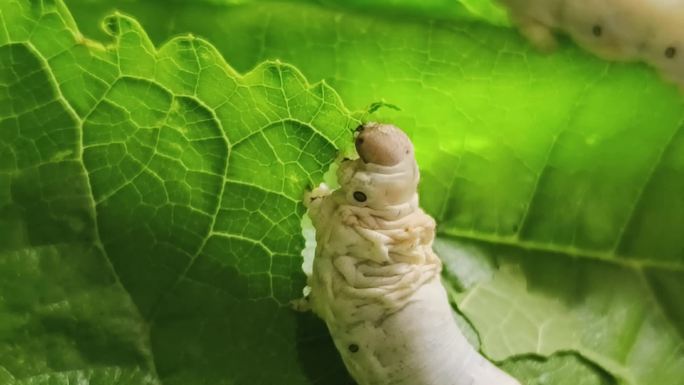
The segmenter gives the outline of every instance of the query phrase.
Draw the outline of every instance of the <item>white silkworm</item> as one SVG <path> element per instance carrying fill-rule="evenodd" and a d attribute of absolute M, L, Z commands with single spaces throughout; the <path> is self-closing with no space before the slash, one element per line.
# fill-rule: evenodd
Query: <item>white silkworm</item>
<path fill-rule="evenodd" d="M 338 171 L 339 189 L 331 193 L 324 185 L 305 198 L 316 233 L 317 245 L 312 274 L 309 278 L 310 293 L 309 300 L 313 311 L 324 320 L 349 372 L 360 385 L 520 385 L 517 381 L 481 356 L 468 342 L 457 326 L 444 288 L 440 280 L 441 262 L 432 249 L 435 227 L 435 221 L 420 208 L 416 191 L 419 175 L 411 142 L 403 132 L 393 126 L 369 123 L 359 129 L 356 144 L 360 159 L 343 161 Z"/>
<path fill-rule="evenodd" d="M 578 45 L 604 59 L 624 61 L 643 61 L 658 69 L 662 76 L 684 87 L 684 0 L 498 0 L 508 8 L 511 20 L 534 45 L 544 50 L 549 50 L 555 46 L 554 31 L 561 31 L 570 36 Z"/>
<path fill-rule="evenodd" d="M 649 63 L 655 67 L 669 80 L 679 84 L 684 89 L 684 0 L 678 0 L 676 6 L 666 10 L 664 5 L 660 14 L 664 15 L 658 21 L 658 27 L 653 30 L 650 35 L 647 43 L 644 48 L 645 56 L 650 58 Z"/>
<path fill-rule="evenodd" d="M 648 23 L 644 23 L 644 16 L 639 13 L 644 12 L 643 1 L 637 0 L 573 0 L 564 2 L 561 15 L 561 23 L 562 27 L 573 39 L 578 45 L 604 59 L 625 61 L 640 60 L 642 47 L 640 40 L 646 37 Z"/>
<path fill-rule="evenodd" d="M 498 0 L 508 8 L 510 20 L 520 29 L 520 32 L 538 48 L 547 51 L 556 47 L 556 40 L 552 31 L 558 28 L 563 4 L 565 0 Z"/>

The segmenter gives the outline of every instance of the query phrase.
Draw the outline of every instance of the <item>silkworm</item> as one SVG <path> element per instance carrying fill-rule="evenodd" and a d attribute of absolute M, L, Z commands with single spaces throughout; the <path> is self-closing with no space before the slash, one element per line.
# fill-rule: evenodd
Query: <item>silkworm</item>
<path fill-rule="evenodd" d="M 604 0 L 600 1 L 590 0 L 566 0 L 563 4 L 560 23 L 561 27 L 581 47 L 604 59 L 619 61 L 641 60 L 643 46 L 640 41 L 647 36 L 648 29 L 650 22 L 644 19 L 643 1 L 633 0 Z"/>
<path fill-rule="evenodd" d="M 313 311 L 325 321 L 338 351 L 351 375 L 361 385 L 520 385 L 517 381 L 480 355 L 468 342 L 456 324 L 440 275 L 442 263 L 432 249 L 436 222 L 419 207 L 417 189 L 419 174 L 412 143 L 402 131 L 391 125 L 368 123 L 357 130 L 355 143 L 359 159 L 343 161 L 338 170 L 339 189 L 332 191 L 323 186 L 315 190 L 304 199 L 316 231 L 317 245 L 312 273 L 308 281 L 310 288 L 309 303 Z"/>
<path fill-rule="evenodd" d="M 656 68 L 663 77 L 684 87 L 684 40 L 684 0 L 499 0 L 508 10 L 511 21 L 520 29 L 521 33 L 537 47 L 546 51 L 553 49 L 556 45 L 555 32 L 562 32 L 571 37 L 579 46 L 603 59 L 619 61 L 642 61 Z"/>
<path fill-rule="evenodd" d="M 518 27 L 523 35 L 534 45 L 538 48 L 544 51 L 549 51 L 555 48 L 557 44 L 554 34 L 554 30 L 558 28 L 563 5 L 565 0 L 500 0 L 498 1 L 508 8 L 509 17 L 514 25 Z"/>
<path fill-rule="evenodd" d="M 645 54 L 649 59 L 649 63 L 658 69 L 667 79 L 677 83 L 684 88 L 684 1 L 679 0 L 676 9 L 671 10 L 669 13 L 663 12 L 664 15 L 658 21 L 658 28 L 653 30 L 644 49 Z"/>

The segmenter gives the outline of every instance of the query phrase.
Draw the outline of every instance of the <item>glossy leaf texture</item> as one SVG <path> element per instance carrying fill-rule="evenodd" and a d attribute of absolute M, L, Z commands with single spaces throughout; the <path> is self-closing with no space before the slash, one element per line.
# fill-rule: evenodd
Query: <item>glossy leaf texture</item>
<path fill-rule="evenodd" d="M 287 180 L 270 162 L 265 144 L 277 144 L 291 132 L 323 132 L 327 138 L 311 147 L 320 149 L 318 166 L 296 175 L 316 182 L 344 139 L 331 139 L 348 125 L 349 115 L 328 87 L 321 86 L 337 112 L 323 124 L 306 127 L 244 147 L 239 156 L 240 136 L 255 129 L 250 119 L 270 122 L 273 95 L 253 96 L 256 84 L 263 85 L 264 61 L 279 59 L 293 64 L 311 80 L 325 79 L 351 109 L 360 110 L 380 100 L 399 106 L 401 111 L 383 109 L 366 119 L 390 121 L 409 131 L 416 145 L 422 172 L 421 196 L 424 207 L 438 220 L 441 239 L 437 246 L 446 266 L 448 282 L 462 323 L 483 352 L 527 384 L 587 384 L 682 385 L 684 376 L 684 272 L 684 147 L 682 96 L 643 65 L 601 62 L 564 41 L 559 50 L 546 56 L 535 51 L 512 29 L 503 27 L 490 1 L 272 2 L 106 2 L 71 0 L 67 2 L 87 36 L 98 36 L 99 20 L 114 7 L 136 16 L 159 45 L 175 34 L 189 32 L 208 38 L 239 72 L 253 71 L 233 78 L 251 91 L 235 96 L 232 103 L 256 99 L 219 117 L 217 105 L 205 101 L 228 135 L 226 180 L 244 182 L 230 202 L 262 192 L 269 203 L 278 187 L 265 184 Z M 89 281 L 76 286 L 92 303 L 77 309 L 98 309 L 98 314 L 68 313 L 68 320 L 90 320 L 96 330 L 51 323 L 33 315 L 34 328 L 65 343 L 77 340 L 79 361 L 68 361 L 85 378 L 103 366 L 87 341 L 137 352 L 115 352 L 109 381 L 126 375 L 171 384 L 349 383 L 320 323 L 309 316 L 293 314 L 282 305 L 303 287 L 297 254 L 303 246 L 296 223 L 302 211 L 295 197 L 288 206 L 243 202 L 227 208 L 211 203 L 211 178 L 198 178 L 198 184 L 187 183 L 184 176 L 160 174 L 164 169 L 214 175 L 215 162 L 182 160 L 190 144 L 173 149 L 182 135 L 163 137 L 200 118 L 171 119 L 172 101 L 190 95 L 199 71 L 176 54 L 169 55 L 175 68 L 164 73 L 164 52 L 184 52 L 175 39 L 157 51 L 136 25 L 134 33 L 116 34 L 114 48 L 125 42 L 144 49 L 101 48 L 83 39 L 82 56 L 69 53 L 79 65 L 61 64 L 48 53 L 43 56 L 54 73 L 54 100 L 67 99 L 80 120 L 97 123 L 105 136 L 83 144 L 83 156 L 73 158 L 79 183 L 64 183 L 63 171 L 45 172 L 22 185 L 13 178 L 4 193 L 11 211 L 28 222 L 11 238 L 29 240 L 54 231 L 42 244 L 53 245 L 56 239 L 84 245 L 108 265 L 96 264 L 71 272 L 68 281 L 107 276 L 117 301 L 102 300 L 91 291 Z M 282 219 L 284 234 L 264 253 L 253 234 L 268 234 L 272 218 Z M 95 87 L 107 76 L 98 61 L 112 62 L 149 87 L 126 84 L 126 73 Z M 42 276 L 57 268 L 47 264 L 17 272 L 16 265 L 6 271 L 48 285 Z M 87 196 L 82 222 L 72 219 L 78 208 L 50 201 Z M 49 351 L 17 337 L 24 324 L 8 334 L 23 352 Z M 99 120 L 89 111 L 110 104 L 131 115 L 124 119 L 105 109 Z M 138 167 L 124 166 L 113 146 L 120 142 Z M 213 79 L 200 89 L 221 95 L 231 87 Z M 108 154 L 89 164 L 86 150 L 104 145 Z M 51 25 L 40 39 L 53 40 L 65 29 Z M 33 299 L 6 306 L 23 315 Z M 162 194 L 182 190 L 183 185 L 200 186 L 171 199 Z M 52 199 L 51 185 L 74 189 Z M 184 167 L 168 166 L 155 158 L 180 159 Z M 223 226 L 214 238 L 196 229 Z M 158 134 L 146 139 L 141 128 L 158 127 Z M 18 241 L 12 250 L 27 251 L 30 241 Z M 6 291 L 25 289 L 22 278 L 15 281 Z M 206 224 L 207 207 L 215 207 L 217 214 Z M 55 218 L 55 225 L 44 231 L 45 217 Z M 299 73 L 290 66 L 274 65 L 283 72 Z M 138 173 L 117 176 L 117 170 L 143 170 Z M 44 368 L 61 368 L 51 356 Z M 168 89 L 169 97 L 158 96 L 156 86 Z M 70 227 L 87 229 L 72 237 Z M 7 372 L 16 377 L 17 362 Z M 198 156 L 219 153 L 201 149 Z M 47 288 L 61 287 L 64 277 Z M 294 182 L 291 194 L 305 183 Z M 9 153 L 32 154 L 26 148 Z M 185 206 L 191 214 L 175 214 Z M 102 324 L 99 314 L 110 314 Z"/>
<path fill-rule="evenodd" d="M 427 210 L 439 220 L 441 232 L 456 236 L 628 263 L 684 268 L 684 241 L 677 230 L 684 229 L 684 187 L 681 154 L 684 150 L 684 100 L 674 87 L 664 82 L 643 64 L 605 62 L 582 52 L 568 41 L 557 51 L 548 55 L 536 52 L 514 30 L 478 22 L 367 15 L 304 2 L 250 2 L 237 6 L 205 5 L 181 1 L 165 10 L 164 18 L 156 18 L 155 1 L 118 4 L 141 18 L 160 41 L 181 29 L 209 37 L 226 56 L 235 57 L 234 66 L 245 71 L 266 58 L 278 58 L 293 64 L 311 79 L 324 79 L 337 90 L 351 109 L 362 109 L 379 99 L 401 107 L 401 112 L 385 109 L 370 118 L 394 121 L 411 133 L 425 178 L 421 188 Z M 71 0 L 77 12 L 96 13 L 113 5 L 81 5 L 78 0 Z M 414 3 L 408 0 L 396 2 L 405 8 Z M 358 9 L 353 1 L 347 8 Z"/>
<path fill-rule="evenodd" d="M 191 36 L 174 38 L 157 49 L 136 21 L 118 13 L 105 18 L 103 26 L 112 39 L 104 44 L 83 37 L 62 2 L 10 0 L 0 3 L 0 283 L 0 377 L 3 384 L 174 384 L 307 383 L 307 373 L 299 367 L 308 359 L 314 373 L 333 361 L 315 349 L 316 337 L 296 344 L 299 327 L 315 334 L 319 325 L 291 310 L 287 302 L 301 296 L 304 277 L 300 267 L 302 195 L 306 187 L 318 183 L 338 152 L 349 144 L 355 123 L 335 92 L 324 83 L 309 84 L 295 67 L 268 61 L 244 75 L 235 72 L 209 43 Z"/>
<path fill-rule="evenodd" d="M 367 119 L 394 121 L 412 134 L 423 174 L 421 202 L 438 221 L 443 243 L 460 242 L 439 250 L 445 261 L 461 261 L 449 267 L 448 282 L 452 284 L 461 315 L 478 335 L 482 351 L 529 384 L 565 384 L 569 379 L 588 384 L 682 384 L 684 369 L 682 345 L 684 329 L 683 299 L 684 227 L 683 98 L 644 64 L 610 63 L 594 58 L 565 40 L 557 51 L 546 55 L 533 50 L 513 29 L 502 27 L 499 17 L 485 14 L 492 2 L 462 1 L 460 9 L 477 8 L 471 18 L 445 12 L 427 14 L 409 0 L 360 5 L 350 1 L 333 7 L 312 2 L 200 6 L 181 1 L 166 9 L 162 23 L 147 17 L 160 9 L 152 2 L 116 4 L 142 18 L 159 41 L 176 32 L 189 30 L 216 41 L 219 51 L 236 58 L 235 67 L 246 70 L 265 58 L 278 58 L 296 65 L 311 79 L 326 79 L 352 108 L 361 108 L 381 99 L 399 106 L 402 111 L 382 110 Z M 101 6 L 74 1 L 78 12 L 94 12 Z M 460 258 L 464 247 L 472 258 Z"/>

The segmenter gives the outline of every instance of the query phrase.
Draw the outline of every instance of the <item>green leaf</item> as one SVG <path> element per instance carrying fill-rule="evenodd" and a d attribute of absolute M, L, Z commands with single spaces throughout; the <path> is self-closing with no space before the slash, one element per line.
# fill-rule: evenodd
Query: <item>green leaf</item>
<path fill-rule="evenodd" d="M 493 359 L 499 361 L 510 359 L 504 367 L 511 368 L 519 366 L 516 357 L 531 355 L 538 357 L 551 357 L 558 352 L 575 352 L 618 379 L 620 384 L 648 384 L 677 383 L 684 375 L 684 342 L 682 330 L 684 319 L 670 308 L 672 301 L 680 305 L 683 282 L 670 282 L 676 291 L 667 292 L 657 287 L 667 273 L 657 269 L 638 270 L 600 261 L 572 258 L 562 255 L 524 251 L 519 248 L 504 247 L 448 240 L 438 240 L 437 252 L 446 258 L 446 266 L 459 294 L 455 295 L 459 309 L 477 329 L 483 352 Z M 548 383 L 563 383 L 558 379 Z"/>
<path fill-rule="evenodd" d="M 567 356 L 551 356 L 546 367 L 563 366 L 573 378 L 598 367 L 623 382 L 642 385 L 678 382 L 682 356 L 682 270 L 684 266 L 684 215 L 683 108 L 681 95 L 642 64 L 606 63 L 580 51 L 566 40 L 551 56 L 535 52 L 514 30 L 476 23 L 398 18 L 392 4 L 377 5 L 375 16 L 311 5 L 278 3 L 212 7 L 176 3 L 162 24 L 148 17 L 154 4 L 121 5 L 145 19 L 161 39 L 176 31 L 189 30 L 216 40 L 221 51 L 237 60 L 234 65 L 246 70 L 265 58 L 279 58 L 297 65 L 309 78 L 324 79 L 334 86 L 351 108 L 362 109 L 379 99 L 401 107 L 401 111 L 380 110 L 372 119 L 393 121 L 412 133 L 423 174 L 420 193 L 424 207 L 438 219 L 441 235 L 479 242 L 487 247 L 460 253 L 474 256 L 465 266 L 462 260 L 455 270 L 463 279 L 450 281 L 477 300 L 461 310 L 479 334 L 483 351 L 499 361 L 532 354 L 542 357 L 571 349 L 591 365 L 579 367 Z M 556 334 L 544 337 L 541 351 L 533 332 L 544 321 L 526 322 L 527 314 L 556 314 L 565 323 L 549 330 Z M 489 339 L 491 313 L 501 317 L 517 303 L 517 317 Z M 486 302 L 484 284 L 509 283 L 498 288 L 506 296 L 499 302 Z M 533 369 L 513 371 L 534 384 L 542 378 Z M 648 360 L 624 356 L 630 347 L 653 355 Z M 538 280 L 559 281 L 559 287 L 544 284 L 528 294 L 529 286 Z M 565 267 L 574 273 L 579 285 L 567 289 Z M 613 301 L 606 299 L 613 287 L 628 290 Z M 500 266 L 539 266 L 534 270 L 501 270 Z M 631 339 L 636 330 L 651 331 L 653 336 Z M 441 254 L 447 263 L 453 257 L 445 250 Z M 626 310 L 644 313 L 643 321 Z M 566 336 L 581 330 L 576 340 Z M 587 278 L 593 284 L 580 285 Z"/>
<path fill-rule="evenodd" d="M 309 315 L 298 315 L 288 308 L 288 301 L 300 297 L 304 280 L 299 253 L 304 244 L 299 225 L 304 209 L 300 198 L 307 186 L 317 184 L 338 152 L 351 144 L 351 128 L 357 124 L 328 85 L 307 83 L 295 67 L 268 61 L 243 76 L 233 70 L 207 41 L 190 36 L 176 37 L 157 50 L 135 20 L 115 13 L 102 24 L 113 40 L 105 45 L 84 38 L 60 1 L 33 2 L 13 0 L 0 3 L 0 227 L 0 376 L 13 383 L 88 384 L 305 383 L 308 376 L 344 374 L 322 326 Z M 308 340 L 296 337 L 305 332 Z"/>
<path fill-rule="evenodd" d="M 126 320 L 142 328 L 105 326 L 92 332 L 80 327 L 88 311 L 68 310 L 74 324 L 45 330 L 62 338 L 63 345 L 39 338 L 56 351 L 41 372 L 10 361 L 16 352 L 0 355 L 0 379 L 30 378 L 46 371 L 81 370 L 86 376 L 100 367 L 171 384 L 324 383 L 345 385 L 349 382 L 323 327 L 311 315 L 295 315 L 281 305 L 298 295 L 303 283 L 297 255 L 303 244 L 298 225 L 301 210 L 294 192 L 305 184 L 300 179 L 276 186 L 292 174 L 316 182 L 344 138 L 321 141 L 317 164 L 292 173 L 269 163 L 268 150 L 286 157 L 293 147 L 277 147 L 289 132 L 260 141 L 229 152 L 228 174 L 215 173 L 220 150 L 191 150 L 196 143 L 173 133 L 184 123 L 196 122 L 202 138 L 212 138 L 212 121 L 230 121 L 221 130 L 241 138 L 256 125 L 251 119 L 269 121 L 280 110 L 271 98 L 290 87 L 262 83 L 263 61 L 278 59 L 294 64 L 310 79 L 322 79 L 332 85 L 351 109 L 365 111 L 376 101 L 398 106 L 402 110 L 381 109 L 368 119 L 394 122 L 412 134 L 423 174 L 420 193 L 424 207 L 437 218 L 443 243 L 457 237 L 459 244 L 440 248 L 463 326 L 482 351 L 527 384 L 583 384 L 678 385 L 683 377 L 684 207 L 684 145 L 682 97 L 642 64 L 608 63 L 592 57 L 565 41 L 554 54 L 542 55 L 486 11 L 491 1 L 409 1 L 351 2 L 343 6 L 306 2 L 249 2 L 126 1 L 115 4 L 139 18 L 157 44 L 185 31 L 209 38 L 239 72 L 257 68 L 245 76 L 226 76 L 245 86 L 231 114 L 201 119 L 214 103 L 193 109 L 173 103 L 195 93 L 197 67 L 191 67 L 201 39 L 175 39 L 157 51 L 137 26 L 121 35 L 120 18 L 108 19 L 115 46 L 104 48 L 50 23 L 51 17 L 16 17 L 8 28 L 31 36 L 43 61 L 31 74 L 52 71 L 55 79 L 38 88 L 20 86 L 1 95 L 23 95 L 36 106 L 44 104 L 39 90 L 50 90 L 53 100 L 68 100 L 78 118 L 83 116 L 104 137 L 90 137 L 93 158 L 72 156 L 68 145 L 54 145 L 61 136 L 41 137 L 44 128 L 17 136 L 5 158 L 20 152 L 33 170 L 46 159 L 73 159 L 74 172 L 50 169 L 14 178 L 15 166 L 0 175 L 0 229 L 7 229 L 8 252 L 34 251 L 35 244 L 82 243 L 91 252 L 67 253 L 74 260 L 102 261 L 113 266 L 99 274 L 74 272 L 70 281 L 84 275 L 100 284 L 114 280 L 113 291 L 123 299 L 89 305 L 109 320 Z M 68 0 L 87 36 L 97 36 L 98 21 L 113 4 L 94 1 Z M 96 335 L 102 350 L 116 343 L 134 351 L 100 359 L 104 353 L 83 353 L 57 366 L 53 357 L 75 349 L 66 343 L 90 341 Z M 23 325 L 3 334 L 24 357 L 49 351 L 33 339 L 43 331 L 40 316 L 32 316 L 40 326 L 19 337 Z M 329 136 L 348 135 L 349 115 L 328 87 L 322 86 L 337 117 L 312 127 Z M 235 205 L 220 209 L 211 176 L 220 175 L 248 182 L 243 186 L 224 185 Z M 210 227 L 205 218 L 212 207 L 219 211 L 212 222 L 236 236 L 226 243 L 213 242 L 197 229 Z M 284 232 L 274 236 L 274 257 L 253 241 L 275 217 Z M 8 306 L 7 314 L 31 314 L 43 291 Z M 198 89 L 216 97 L 233 88 L 231 81 L 212 79 Z M 22 289 L 25 275 L 14 266 L 1 272 L 15 278 L 0 293 Z M 5 56 L 9 75 L 26 68 L 15 53 Z M 1 8 L 4 22 L 17 13 L 14 1 Z M 272 272 L 279 289 L 270 293 L 263 271 Z M 73 23 L 58 3 L 60 19 L 74 32 Z M 281 71 L 301 80 L 293 67 L 271 64 Z M 28 287 L 46 282 L 39 271 Z M 180 159 L 182 166 L 164 167 L 169 158 Z M 73 40 L 82 45 L 55 55 Z M 158 126 L 156 136 L 144 136 L 143 130 Z M 136 75 L 122 81 L 122 68 Z M 51 121 L 34 112 L 33 122 Z M 171 212 L 163 206 L 167 199 L 176 204 Z M 323 95 L 303 85 L 304 94 Z M 55 292 L 62 279 L 44 291 Z M 175 174 L 186 170 L 198 179 Z M 90 294 L 93 282 L 80 288 Z M 125 142 L 124 151 L 110 146 Z M 40 151 L 29 143 L 41 140 Z M 178 41 L 191 41 L 189 50 Z"/>
<path fill-rule="evenodd" d="M 326 7 L 380 14 L 384 17 L 414 18 L 461 21 L 466 20 L 481 20 L 497 25 L 508 25 L 506 11 L 494 0 L 376 0 L 372 1 L 362 0 L 349 0 L 342 2 L 331 0 L 295 0 L 293 1 L 307 2 L 325 5 Z M 189 0 L 181 0 L 182 3 Z"/>
<path fill-rule="evenodd" d="M 529 379 L 525 384 L 530 385 L 614 385 L 616 382 L 610 376 L 582 358 L 569 354 L 559 354 L 546 359 L 542 359 L 538 357 L 529 356 L 517 358 L 506 363 L 502 366 L 516 377 Z"/>
<path fill-rule="evenodd" d="M 279 58 L 297 66 L 310 78 L 327 80 L 353 109 L 362 109 L 379 100 L 401 107 L 401 111 L 380 110 L 372 119 L 393 121 L 411 133 L 424 174 L 421 190 L 427 210 L 439 220 L 441 233 L 592 258 L 684 269 L 684 239 L 677 230 L 684 229 L 684 179 L 675 177 L 684 173 L 684 101 L 675 88 L 662 82 L 653 71 L 638 63 L 607 63 L 582 52 L 566 41 L 552 56 L 538 53 L 512 30 L 479 23 L 383 18 L 300 3 L 277 3 L 219 7 L 178 3 L 169 10 L 169 18 L 161 25 L 150 17 L 151 2 L 129 6 L 152 26 L 174 26 L 166 34 L 186 29 L 211 38 L 227 56 L 236 58 L 235 66 L 244 70 L 267 58 Z M 167 37 L 160 27 L 160 39 Z"/>

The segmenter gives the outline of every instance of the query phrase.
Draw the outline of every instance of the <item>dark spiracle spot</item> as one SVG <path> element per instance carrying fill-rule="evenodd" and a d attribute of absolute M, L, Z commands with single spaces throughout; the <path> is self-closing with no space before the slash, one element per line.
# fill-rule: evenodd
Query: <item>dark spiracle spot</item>
<path fill-rule="evenodd" d="M 670 59 L 674 58 L 675 57 L 677 52 L 675 47 L 668 47 L 665 51 L 665 56 Z"/>
<path fill-rule="evenodd" d="M 360 191 L 355 191 L 353 194 L 354 199 L 359 202 L 364 202 L 368 199 L 367 198 L 366 194 Z"/>
<path fill-rule="evenodd" d="M 594 25 L 592 29 L 592 32 L 594 36 L 599 37 L 602 35 L 602 27 L 599 25 Z"/>
<path fill-rule="evenodd" d="M 357 138 L 356 141 L 356 145 L 359 146 L 363 144 L 364 140 L 361 138 Z"/>
<path fill-rule="evenodd" d="M 353 353 L 355 353 L 359 351 L 359 346 L 356 344 L 350 344 L 348 347 L 349 351 Z"/>

